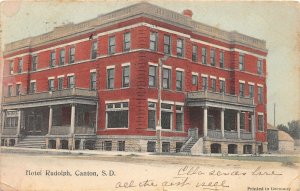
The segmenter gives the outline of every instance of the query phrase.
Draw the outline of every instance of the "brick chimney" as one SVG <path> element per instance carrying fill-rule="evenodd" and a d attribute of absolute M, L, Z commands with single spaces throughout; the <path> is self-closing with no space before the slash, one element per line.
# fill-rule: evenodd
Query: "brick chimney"
<path fill-rule="evenodd" d="M 193 14 L 193 12 L 189 9 L 185 9 L 182 13 L 183 15 L 188 17 L 191 18 L 192 18 Z"/>

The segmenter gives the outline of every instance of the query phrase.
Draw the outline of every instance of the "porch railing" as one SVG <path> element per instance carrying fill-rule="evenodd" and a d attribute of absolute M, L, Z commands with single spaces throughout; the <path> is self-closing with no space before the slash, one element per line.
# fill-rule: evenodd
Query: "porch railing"
<path fill-rule="evenodd" d="M 91 127 L 76 127 L 75 130 L 75 134 L 90 134 L 88 135 L 92 134 L 95 134 L 95 128 Z"/>
<path fill-rule="evenodd" d="M 50 134 L 53 135 L 68 135 L 70 132 L 70 126 L 53 126 L 52 125 Z"/>
<path fill-rule="evenodd" d="M 208 129 L 208 137 L 217 139 L 221 139 L 222 138 L 222 134 L 221 130 L 212 130 Z M 236 131 L 224 131 L 224 138 L 229 139 L 238 139 L 238 132 Z M 241 131 L 240 134 L 240 138 L 243 140 L 252 140 L 253 138 L 252 133 L 250 132 L 245 132 Z"/>
<path fill-rule="evenodd" d="M 201 91 L 189 92 L 188 91 L 187 98 L 188 99 L 209 99 L 213 100 L 224 101 L 234 103 L 238 103 L 250 105 L 254 105 L 254 103 L 253 98 L 245 97 L 240 97 L 235 95 L 231 95 L 222 93 L 199 90 Z"/>
<path fill-rule="evenodd" d="M 16 135 L 17 133 L 17 128 L 5 128 L 4 126 L 2 133 L 4 135 Z"/>
<path fill-rule="evenodd" d="M 3 99 L 3 103 L 7 103 L 22 102 L 39 100 L 52 99 L 59 98 L 76 96 L 87 97 L 93 98 L 97 96 L 97 92 L 96 91 L 92 91 L 88 89 L 76 88 L 71 88 L 73 89 L 68 89 L 52 91 L 43 92 L 30 94 L 16 96 L 8 97 L 4 97 Z"/>

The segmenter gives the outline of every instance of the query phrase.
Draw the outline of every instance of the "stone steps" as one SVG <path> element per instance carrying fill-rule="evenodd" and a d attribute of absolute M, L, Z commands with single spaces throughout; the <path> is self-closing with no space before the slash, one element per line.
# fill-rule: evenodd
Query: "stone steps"
<path fill-rule="evenodd" d="M 30 148 L 45 148 L 46 146 L 45 137 L 43 136 L 27 136 L 25 137 L 18 142 L 15 146 L 15 147 Z"/>

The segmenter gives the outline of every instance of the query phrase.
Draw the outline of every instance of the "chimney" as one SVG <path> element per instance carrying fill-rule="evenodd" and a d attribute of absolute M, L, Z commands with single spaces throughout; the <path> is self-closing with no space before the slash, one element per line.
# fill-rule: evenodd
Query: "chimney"
<path fill-rule="evenodd" d="M 193 14 L 193 12 L 189 9 L 185 9 L 182 14 L 185 16 L 190 17 L 188 18 L 192 18 Z"/>

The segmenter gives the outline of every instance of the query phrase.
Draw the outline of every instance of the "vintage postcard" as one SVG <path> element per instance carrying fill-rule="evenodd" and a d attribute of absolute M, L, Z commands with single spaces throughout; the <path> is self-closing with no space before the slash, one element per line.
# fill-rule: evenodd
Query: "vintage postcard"
<path fill-rule="evenodd" d="M 0 191 L 109 191 L 113 190 L 180 191 L 300 191 L 300 87 L 300 58 L 299 54 L 300 7 L 298 2 L 230 1 L 185 1 L 181 0 L 153 1 L 114 0 L 108 1 L 42 1 L 9 0 L 1 2 L 0 101 Z"/>

